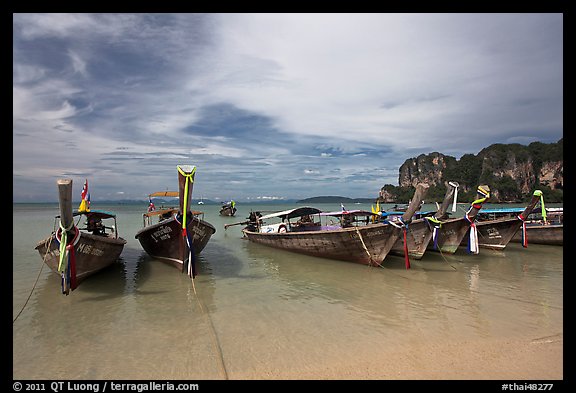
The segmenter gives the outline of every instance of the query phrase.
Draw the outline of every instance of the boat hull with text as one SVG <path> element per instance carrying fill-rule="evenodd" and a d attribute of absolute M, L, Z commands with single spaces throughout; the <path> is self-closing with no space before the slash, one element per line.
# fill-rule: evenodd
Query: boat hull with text
<path fill-rule="evenodd" d="M 182 268 L 183 264 L 188 260 L 189 255 L 186 251 L 186 240 L 183 235 L 181 223 L 174 214 L 172 217 L 146 227 L 138 231 L 135 237 L 140 243 L 143 249 L 151 256 L 162 261 L 178 268 Z M 205 247 L 216 230 L 213 225 L 195 216 L 187 220 L 187 231 L 192 232 L 192 248 L 196 254 L 200 253 Z"/>

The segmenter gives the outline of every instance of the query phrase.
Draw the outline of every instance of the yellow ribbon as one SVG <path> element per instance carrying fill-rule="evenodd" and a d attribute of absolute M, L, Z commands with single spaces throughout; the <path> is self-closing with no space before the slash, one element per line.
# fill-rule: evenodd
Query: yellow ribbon
<path fill-rule="evenodd" d="M 185 177 L 184 203 L 183 208 L 184 212 L 183 213 L 183 218 L 182 229 L 186 229 L 187 215 L 188 205 L 187 207 L 188 195 L 188 187 L 189 182 L 193 184 L 193 178 L 196 170 L 195 166 L 190 174 L 185 173 L 180 167 L 181 166 L 177 166 L 177 168 L 180 174 Z"/>
<path fill-rule="evenodd" d="M 485 202 L 490 196 L 490 195 L 489 191 L 484 189 L 480 186 L 477 188 L 477 192 L 485 197 L 476 200 L 471 203 L 473 204 L 477 204 Z"/>
<path fill-rule="evenodd" d="M 68 231 L 73 227 L 74 223 L 72 222 L 70 226 L 71 227 L 65 228 L 63 227 L 61 222 L 60 221 L 61 236 L 59 249 L 60 253 L 59 263 L 58 268 L 58 272 L 63 272 L 64 268 L 63 264 L 65 259 L 67 259 L 67 248 L 66 250 L 67 242 L 67 231 Z"/>
<path fill-rule="evenodd" d="M 547 222 L 546 210 L 545 208 L 544 201 L 543 192 L 539 190 L 535 190 L 533 194 L 535 196 L 539 196 L 540 198 L 541 210 L 541 214 L 545 223 Z"/>

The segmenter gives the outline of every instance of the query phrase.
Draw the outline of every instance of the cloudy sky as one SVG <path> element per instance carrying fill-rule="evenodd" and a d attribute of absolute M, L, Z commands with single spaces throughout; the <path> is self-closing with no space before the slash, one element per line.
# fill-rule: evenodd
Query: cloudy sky
<path fill-rule="evenodd" d="M 56 201 L 56 179 L 67 176 L 74 180 L 74 198 L 78 200 L 84 179 L 88 179 L 92 201 L 111 199 L 147 199 L 147 193 L 177 188 L 177 163 L 197 166 L 193 198 L 246 201 L 267 198 L 303 198 L 320 195 L 376 197 L 383 184 L 398 185 L 398 168 L 406 159 L 437 151 L 457 158 L 496 143 L 557 142 L 563 135 L 563 15 L 550 13 L 462 14 L 235 14 L 13 14 L 13 200 L 17 202 Z"/>

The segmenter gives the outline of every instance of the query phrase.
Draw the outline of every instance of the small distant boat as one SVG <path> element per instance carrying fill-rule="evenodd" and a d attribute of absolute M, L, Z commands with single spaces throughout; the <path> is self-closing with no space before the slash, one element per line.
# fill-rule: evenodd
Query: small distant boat
<path fill-rule="evenodd" d="M 381 265 L 385 258 L 396 241 L 402 235 L 406 228 L 404 223 L 410 220 L 420 205 L 420 203 L 429 187 L 427 184 L 419 184 L 409 208 L 402 217 L 402 221 L 395 225 L 388 223 L 377 223 L 366 225 L 353 225 L 355 215 L 338 212 L 324 213 L 324 216 L 339 216 L 348 222 L 329 225 L 322 225 L 321 218 L 322 211 L 313 207 L 301 207 L 278 212 L 263 216 L 253 212 L 247 221 L 239 223 L 225 225 L 226 228 L 233 225 L 248 224 L 242 231 L 245 237 L 252 242 L 297 253 L 319 257 L 346 261 L 369 265 Z M 276 218 L 282 221 L 278 223 L 266 225 L 263 221 Z M 410 268 L 408 260 L 406 267 Z M 295 223 L 289 220 L 297 220 Z"/>
<path fill-rule="evenodd" d="M 179 191 L 169 191 L 157 192 L 149 195 L 150 205 L 147 212 L 143 214 L 143 228 L 138 231 L 135 236 L 139 241 L 144 250 L 151 256 L 187 272 L 193 279 L 196 275 L 195 256 L 204 249 L 211 237 L 216 231 L 213 225 L 203 220 L 203 212 L 190 210 L 190 205 L 196 167 L 188 165 L 177 166 L 178 174 Z M 179 198 L 179 207 L 162 207 L 157 210 L 152 201 L 151 197 L 166 197 Z"/>
<path fill-rule="evenodd" d="M 204 204 L 203 197 L 203 195 L 200 200 L 199 202 L 198 200 L 198 205 L 203 205 Z"/>
<path fill-rule="evenodd" d="M 486 209 L 480 212 L 477 217 L 476 227 L 478 234 L 478 243 L 480 247 L 496 250 L 503 250 L 520 229 L 519 237 L 523 238 L 523 245 L 527 247 L 529 236 L 526 236 L 526 227 L 524 224 L 538 202 L 543 200 L 543 193 L 539 190 L 535 190 L 531 200 L 525 208 Z"/>
<path fill-rule="evenodd" d="M 224 203 L 223 204 L 219 212 L 220 216 L 233 216 L 235 215 L 237 210 L 235 206 L 236 205 L 235 201 L 231 200 L 231 201 Z"/>
<path fill-rule="evenodd" d="M 89 199 L 87 192 L 88 185 L 86 180 L 84 187 L 82 202 L 79 211 L 73 212 L 72 206 L 72 179 L 59 179 L 57 183 L 59 192 L 59 201 L 60 215 L 55 217 L 54 229 L 58 226 L 49 236 L 38 243 L 35 248 L 48 266 L 62 278 L 62 293 L 67 295 L 76 288 L 83 280 L 114 263 L 119 257 L 127 240 L 118 236 L 116 218 L 114 213 L 97 210 L 90 210 L 88 203 Z M 113 225 L 105 225 L 109 222 L 113 222 Z M 76 216 L 77 221 L 73 222 Z"/>
<path fill-rule="evenodd" d="M 395 204 L 391 209 L 392 211 L 399 212 L 406 212 L 409 206 L 409 204 L 399 205 Z M 424 205 L 425 201 L 423 200 L 418 208 L 419 210 Z"/>

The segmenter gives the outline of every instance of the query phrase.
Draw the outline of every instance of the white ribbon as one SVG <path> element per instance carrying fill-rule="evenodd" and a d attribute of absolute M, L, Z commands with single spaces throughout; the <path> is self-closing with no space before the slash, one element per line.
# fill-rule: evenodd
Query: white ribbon
<path fill-rule="evenodd" d="M 458 190 L 459 184 L 454 182 L 449 182 L 449 185 L 455 188 L 454 196 L 453 201 L 452 212 L 456 212 L 457 201 L 458 195 Z"/>

